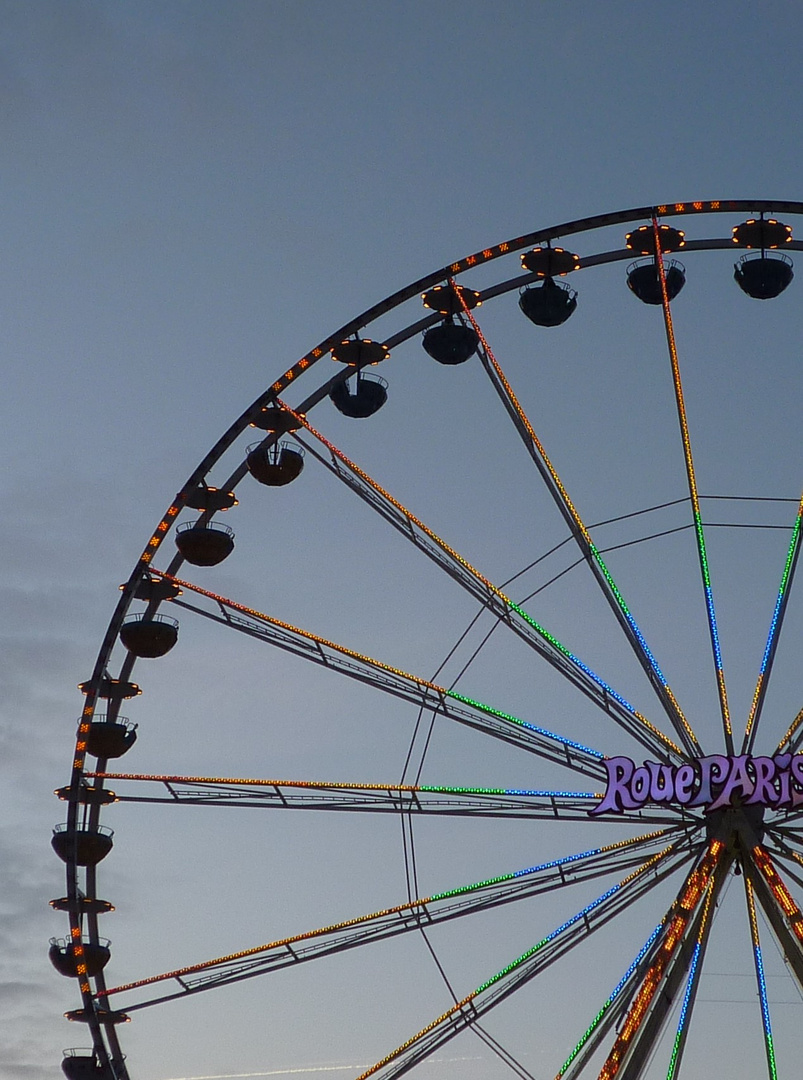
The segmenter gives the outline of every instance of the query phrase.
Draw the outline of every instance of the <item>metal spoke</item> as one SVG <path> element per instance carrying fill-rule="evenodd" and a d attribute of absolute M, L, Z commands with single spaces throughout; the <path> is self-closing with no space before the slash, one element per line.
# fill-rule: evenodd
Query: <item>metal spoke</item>
<path fill-rule="evenodd" d="M 594 1053 L 612 1025 L 616 1024 L 629 1002 L 632 988 L 642 980 L 645 970 L 652 964 L 655 954 L 661 943 L 660 936 L 666 922 L 665 918 L 656 927 L 588 1027 L 556 1075 L 555 1080 L 571 1080 L 581 1072 L 590 1056 Z"/>
<path fill-rule="evenodd" d="M 540 820 L 572 820 L 606 822 L 604 817 L 591 818 L 589 812 L 604 794 L 572 791 L 512 789 L 440 785 L 364 784 L 191 776 L 87 772 L 85 777 L 113 781 L 149 782 L 165 788 L 165 794 L 114 794 L 117 802 L 152 803 L 183 805 L 325 810 L 446 816 L 470 816 Z M 704 822 L 690 813 L 666 810 L 647 804 L 642 810 L 617 813 L 617 822 L 697 827 Z"/>
<path fill-rule="evenodd" d="M 378 512 L 407 539 L 420 549 L 500 620 L 532 647 L 558 671 L 652 753 L 658 754 L 664 761 L 669 756 L 683 757 L 683 751 L 624 698 L 499 588 L 483 575 L 311 425 L 305 417 L 284 405 L 310 435 L 329 451 L 329 456 L 322 453 L 311 443 L 300 438 L 297 431 L 294 435 L 307 451 Z"/>
<path fill-rule="evenodd" d="M 767 849 L 759 844 L 752 849 L 749 859 L 744 860 L 745 874 L 749 877 L 757 898 L 778 941 L 786 959 L 800 987 L 803 988 L 803 915 L 777 870 Z"/>
<path fill-rule="evenodd" d="M 786 747 L 787 752 L 794 754 L 798 750 L 803 739 L 803 708 L 800 709 L 794 720 L 782 738 L 775 750 L 775 754 L 779 753 Z"/>
<path fill-rule="evenodd" d="M 158 1003 L 250 978 L 379 940 L 420 929 L 494 907 L 636 867 L 625 881 L 642 877 L 643 871 L 663 861 L 673 869 L 691 857 L 687 833 L 672 828 L 649 833 L 631 840 L 621 841 L 428 896 L 375 912 L 206 961 L 104 990 L 103 999 L 172 980 L 179 987 L 124 1007 L 129 1013 Z M 658 846 L 660 852 L 647 857 Z M 609 894 L 619 893 L 618 885 Z"/>
<path fill-rule="evenodd" d="M 760 945 L 754 893 L 749 877 L 745 875 L 744 880 L 757 984 L 761 1010 L 765 1042 L 765 1048 L 769 1080 L 777 1080 L 777 1072 L 770 1017 L 767 991 Z"/>
<path fill-rule="evenodd" d="M 802 494 L 794 524 L 765 648 L 749 713 L 741 753 L 748 753 L 752 750 L 769 681 L 778 642 L 800 551 L 801 527 L 803 523 L 803 496 Z"/>
<path fill-rule="evenodd" d="M 703 754 L 695 735 L 610 572 L 549 457 L 487 341 L 464 296 L 456 290 L 466 316 L 480 340 L 479 357 L 493 386 L 505 407 L 580 550 L 656 693 L 677 735 L 690 754 Z M 454 279 L 449 280 L 454 288 Z"/>
<path fill-rule="evenodd" d="M 795 838 L 787 834 L 781 834 L 776 828 L 768 828 L 767 832 L 774 842 L 773 853 L 786 864 L 786 873 L 799 887 L 803 889 L 803 877 L 800 869 L 803 865 L 803 855 L 792 850 L 787 841 Z"/>
<path fill-rule="evenodd" d="M 423 678 L 394 667 L 185 581 L 162 573 L 164 577 L 187 590 L 214 602 L 217 610 L 206 609 L 183 598 L 174 598 L 170 603 L 295 654 L 333 671 L 369 685 L 464 725 L 525 749 L 541 757 L 597 779 L 605 777 L 604 754 L 575 741 L 566 738 Z"/>
<path fill-rule="evenodd" d="M 604 893 L 512 962 L 359 1076 L 356 1080 L 367 1080 L 368 1076 L 381 1075 L 384 1080 L 402 1075 L 475 1021 L 589 936 L 675 870 L 680 863 L 673 859 L 665 861 L 670 854 L 678 855 L 677 848 L 669 847 L 660 852 L 631 875 Z M 686 861 L 692 854 L 686 851 L 681 861 Z"/>
<path fill-rule="evenodd" d="M 612 1080 L 617 1075 L 623 1080 L 635 1080 L 656 1041 L 667 1018 L 673 996 L 693 958 L 694 948 L 690 943 L 698 938 L 705 908 L 692 924 L 692 917 L 713 880 L 713 888 L 719 891 L 730 861 L 723 843 L 715 839 L 710 841 L 705 853 L 687 878 L 669 914 L 667 927 L 654 962 L 647 971 L 599 1076 L 599 1080 Z"/>
<path fill-rule="evenodd" d="M 681 1063 L 686 1044 L 690 1022 L 698 991 L 700 978 L 714 913 L 716 896 L 713 880 L 709 885 L 701 918 L 697 939 L 691 959 L 688 976 L 667 1074 L 667 1080 L 674 1080 L 678 1077 Z M 724 872 L 721 872 L 719 881 L 724 881 Z"/>
<path fill-rule="evenodd" d="M 656 270 L 659 278 L 666 335 L 670 357 L 678 416 L 681 432 L 689 491 L 692 507 L 700 568 L 704 592 L 724 735 L 728 755 L 734 752 L 731 722 L 724 676 L 706 549 L 704 532 L 681 379 L 660 240 L 657 216 L 653 212 L 652 220 Z"/>

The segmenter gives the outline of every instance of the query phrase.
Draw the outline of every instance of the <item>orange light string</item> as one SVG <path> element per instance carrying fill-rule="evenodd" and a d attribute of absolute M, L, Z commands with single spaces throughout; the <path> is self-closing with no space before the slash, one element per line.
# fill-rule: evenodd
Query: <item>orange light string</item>
<path fill-rule="evenodd" d="M 692 451 L 669 299 L 657 217 L 654 213 L 652 219 L 656 271 L 659 279 L 666 336 L 670 358 L 678 417 L 681 431 L 688 485 L 691 500 L 710 636 L 713 653 L 721 715 L 728 755 L 734 753 L 731 722 L 709 572 L 702 518 L 693 460 Z"/>
<path fill-rule="evenodd" d="M 509 879 L 513 875 L 504 875 L 499 877 L 409 901 L 398 905 L 346 920 L 205 961 L 103 990 L 95 996 L 106 997 L 171 979 L 180 978 L 249 957 L 320 937 L 346 929 L 382 919 L 389 915 L 405 913 L 420 907 L 425 914 L 426 905 L 461 894 L 479 890 Z M 626 840 L 618 841 L 594 850 L 587 855 L 596 858 L 602 855 L 632 847 L 648 844 L 671 830 L 657 830 L 651 833 Z M 653 866 L 658 858 L 662 858 L 673 849 L 674 844 L 650 858 L 644 865 L 624 879 L 624 884 Z"/>
<path fill-rule="evenodd" d="M 724 848 L 722 842 L 715 839 L 710 841 L 708 850 L 698 866 L 690 873 L 685 887 L 675 906 L 675 911 L 669 922 L 665 936 L 654 963 L 648 970 L 599 1076 L 599 1080 L 613 1080 L 620 1068 L 631 1043 L 648 1013 L 650 1004 L 662 981 L 670 962 L 683 939 L 686 928 L 699 901 L 705 892 Z"/>
<path fill-rule="evenodd" d="M 466 570 L 492 594 L 518 615 L 544 639 L 560 651 L 562 655 L 584 672 L 602 689 L 624 707 L 635 720 L 676 754 L 683 756 L 682 750 L 671 740 L 559 641 L 462 556 L 460 555 L 400 502 L 321 433 L 312 426 L 304 415 L 295 411 L 277 398 L 277 404 L 288 412 L 318 441 L 329 450 L 331 454 L 404 515 L 409 521 Z"/>
<path fill-rule="evenodd" d="M 540 440 L 477 321 L 461 293 L 456 290 L 466 317 L 470 322 L 492 367 L 527 434 L 548 472 L 573 523 L 581 549 L 585 557 L 596 564 L 617 607 L 621 610 L 632 633 L 632 641 L 661 686 L 670 718 L 681 736 L 685 735 L 693 752 L 702 754 L 702 750 L 692 729 L 662 671 L 645 640 L 637 623 L 602 556 L 567 491 L 544 446 Z M 455 280 L 450 278 L 450 284 L 456 289 Z"/>

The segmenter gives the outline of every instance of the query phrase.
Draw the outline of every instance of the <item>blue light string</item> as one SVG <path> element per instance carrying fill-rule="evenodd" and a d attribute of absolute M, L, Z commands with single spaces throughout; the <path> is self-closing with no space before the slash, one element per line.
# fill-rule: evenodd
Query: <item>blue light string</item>
<path fill-rule="evenodd" d="M 449 690 L 448 696 L 461 702 L 478 708 L 482 711 L 514 723 L 565 745 L 586 753 L 601 760 L 605 759 L 606 755 L 585 745 L 573 740 L 558 735 L 544 728 L 522 720 L 514 716 L 492 708 L 453 690 Z M 589 674 L 594 674 L 587 669 Z M 626 705 L 623 699 L 619 699 Z"/>

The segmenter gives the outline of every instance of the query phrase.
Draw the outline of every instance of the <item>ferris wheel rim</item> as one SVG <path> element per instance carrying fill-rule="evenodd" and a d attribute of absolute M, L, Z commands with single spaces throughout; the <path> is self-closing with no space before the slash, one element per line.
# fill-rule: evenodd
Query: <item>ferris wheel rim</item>
<path fill-rule="evenodd" d="M 158 524 L 125 585 L 105 633 L 85 695 L 83 717 L 94 716 L 101 680 L 108 677 L 108 665 L 122 625 L 133 602 L 136 584 L 148 570 L 152 558 L 178 518 L 191 492 L 206 480 L 207 475 L 250 424 L 257 412 L 277 401 L 289 385 L 327 355 L 338 342 L 358 333 L 429 287 L 530 246 L 645 219 L 657 214 L 662 218 L 714 214 L 761 213 L 783 213 L 803 216 L 803 202 L 752 200 L 733 200 L 701 203 L 678 203 L 641 207 L 574 220 L 528 233 L 442 267 L 393 293 L 350 320 L 307 353 L 250 404 L 202 458 Z M 106 991 L 103 972 L 94 977 L 97 990 L 89 995 L 82 989 L 84 1008 L 90 1012 L 89 1025 L 97 1050 L 109 1044 L 112 1060 L 123 1062 L 114 1024 L 99 1018 L 97 991 Z M 67 829 L 77 829 L 81 804 L 76 794 L 85 772 L 84 764 L 74 767 L 81 754 L 77 744 L 71 786 L 73 797 L 69 798 Z M 438 322 L 443 317 L 434 312 L 412 322 L 386 339 L 392 345 L 399 344 Z M 538 279 L 536 274 L 526 273 L 500 281 L 482 291 L 482 299 L 492 299 Z M 348 377 L 347 369 L 321 382 L 296 409 L 304 413 L 324 399 L 332 386 Z M 581 263 L 581 270 L 633 257 L 632 250 L 618 249 L 587 256 Z M 687 241 L 684 252 L 734 248 L 730 238 Z M 79 900 L 78 863 L 67 862 L 68 899 L 77 913 Z M 100 940 L 97 911 L 86 914 L 90 941 Z M 127 654 L 118 677 L 121 682 L 128 682 L 137 657 Z M 244 461 L 230 477 L 225 490 L 234 490 L 247 471 Z M 90 828 L 100 829 L 101 804 L 90 807 L 87 819 Z M 96 867 L 87 868 L 87 888 L 96 896 Z M 184 561 L 178 552 L 171 562 L 167 573 L 174 574 Z M 803 250 L 803 241 L 793 241 L 787 245 L 790 250 Z M 211 520 L 217 511 L 201 512 L 200 521 Z M 161 601 L 150 602 L 147 613 L 156 613 Z M 71 932 L 80 924 L 80 914 L 74 920 L 71 912 Z M 268 434 L 260 445 L 268 445 L 276 439 Z M 124 1065 L 119 1077 L 128 1077 Z"/>

